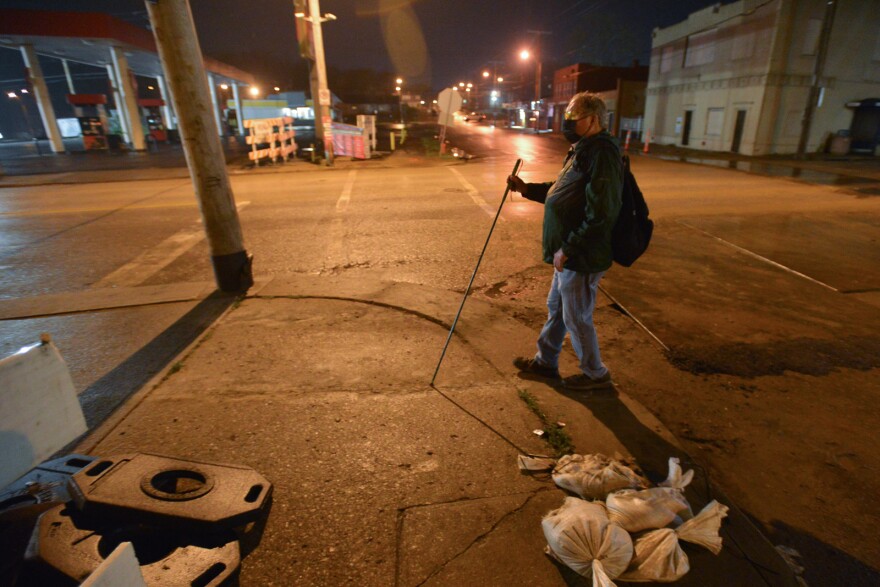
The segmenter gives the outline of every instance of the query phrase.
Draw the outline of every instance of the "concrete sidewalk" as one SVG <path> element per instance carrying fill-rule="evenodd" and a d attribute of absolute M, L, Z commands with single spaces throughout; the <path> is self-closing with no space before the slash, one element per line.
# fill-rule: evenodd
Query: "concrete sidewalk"
<path fill-rule="evenodd" d="M 434 388 L 428 384 L 460 300 L 459 294 L 408 284 L 303 276 L 262 282 L 228 311 L 172 364 L 79 445 L 76 450 L 102 456 L 135 451 L 251 466 L 274 483 L 274 503 L 258 546 L 242 561 L 241 585 L 580 585 L 580 578 L 546 558 L 540 517 L 561 504 L 564 495 L 549 479 L 520 475 L 515 459 L 519 453 L 549 454 L 552 449 L 531 431 L 543 425 L 519 395 L 527 391 L 552 421 L 562 418 L 578 452 L 633 456 L 654 481 L 665 477 L 668 456 L 686 457 L 668 431 L 621 389 L 599 395 L 573 394 L 518 377 L 510 362 L 513 356 L 531 352 L 536 334 L 489 304 L 469 299 Z M 724 549 L 717 558 L 699 547 L 685 546 L 692 568 L 680 585 L 795 585 L 795 578 L 769 542 L 699 471 L 687 494 L 695 512 L 713 497 L 732 508 L 723 526 Z M 575 372 L 574 356 L 564 355 L 563 374 Z"/>

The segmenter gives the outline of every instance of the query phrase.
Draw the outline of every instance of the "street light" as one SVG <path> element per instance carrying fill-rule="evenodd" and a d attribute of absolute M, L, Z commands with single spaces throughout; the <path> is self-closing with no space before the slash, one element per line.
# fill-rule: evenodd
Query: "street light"
<path fill-rule="evenodd" d="M 405 127 L 403 106 L 402 99 L 402 90 L 403 78 L 396 78 L 396 82 L 398 85 L 394 88 L 398 94 L 399 100 L 400 122 Z"/>
<path fill-rule="evenodd" d="M 540 93 L 541 89 L 541 74 L 542 64 L 537 54 L 532 56 L 528 50 L 523 50 L 519 53 L 521 60 L 525 61 L 533 57 L 536 63 L 535 94 L 535 108 L 539 108 L 539 104 L 541 99 Z M 540 115 L 535 117 L 535 131 L 538 132 Z"/>
<path fill-rule="evenodd" d="M 260 92 L 258 87 L 256 86 L 250 86 L 249 91 L 250 95 L 255 98 L 259 95 Z"/>
<path fill-rule="evenodd" d="M 485 78 L 489 78 L 490 76 L 490 75 L 489 71 L 484 71 L 483 70 L 482 75 Z"/>
<path fill-rule="evenodd" d="M 314 63 L 313 74 L 310 78 L 310 82 L 313 104 L 315 111 L 315 137 L 323 142 L 325 160 L 328 166 L 333 166 L 333 137 L 331 109 L 332 105 L 332 96 L 328 86 L 324 53 L 324 46 L 322 28 L 322 23 L 336 20 L 336 16 L 330 13 L 321 16 L 319 0 L 296 0 L 294 4 L 295 8 L 295 17 L 309 23 L 311 27 L 311 45 L 314 54 L 308 56 Z M 297 36 L 301 43 L 307 40 L 300 35 L 306 32 L 304 27 L 298 27 Z"/>

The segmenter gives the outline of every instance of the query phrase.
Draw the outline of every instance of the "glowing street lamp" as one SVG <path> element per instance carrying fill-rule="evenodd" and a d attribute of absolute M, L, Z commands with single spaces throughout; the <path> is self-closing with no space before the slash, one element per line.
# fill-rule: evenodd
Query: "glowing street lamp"
<path fill-rule="evenodd" d="M 521 60 L 525 61 L 533 58 L 536 64 L 535 87 L 534 108 L 540 108 L 541 92 L 541 72 L 542 66 L 540 58 L 537 54 L 533 55 L 527 50 L 522 50 L 519 55 Z M 540 110 L 536 110 L 535 121 L 535 132 L 538 132 L 540 121 Z"/>
<path fill-rule="evenodd" d="M 403 78 L 396 78 L 396 83 L 399 84 L 395 87 L 395 91 L 398 93 L 399 99 L 400 121 L 405 128 L 403 105 L 402 102 L 402 90 Z"/>
<path fill-rule="evenodd" d="M 258 87 L 256 86 L 250 86 L 249 91 L 250 95 L 255 98 L 259 95 L 260 92 Z"/>
<path fill-rule="evenodd" d="M 521 60 L 526 61 L 533 57 L 536 63 L 535 97 L 535 102 L 540 102 L 541 73 L 541 62 L 537 55 L 533 55 L 527 50 L 522 50 L 519 55 Z"/>
<path fill-rule="evenodd" d="M 490 75 L 489 71 L 483 71 L 482 74 L 483 77 L 486 78 L 490 77 Z"/>
<path fill-rule="evenodd" d="M 275 88 L 273 88 L 275 92 L 279 92 L 280 91 L 280 87 L 276 86 L 273 87 Z"/>
<path fill-rule="evenodd" d="M 226 89 L 227 91 L 229 87 L 228 84 L 223 83 L 223 84 L 220 85 L 220 88 L 225 91 Z"/>

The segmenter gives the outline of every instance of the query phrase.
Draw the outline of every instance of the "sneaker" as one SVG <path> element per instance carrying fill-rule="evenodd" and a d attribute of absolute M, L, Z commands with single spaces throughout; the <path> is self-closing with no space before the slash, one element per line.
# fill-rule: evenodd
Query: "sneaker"
<path fill-rule="evenodd" d="M 606 388 L 613 387 L 613 384 L 610 372 L 607 372 L 604 376 L 597 378 L 592 378 L 583 373 L 565 378 L 563 382 L 566 389 L 577 391 L 583 391 Z"/>
<path fill-rule="evenodd" d="M 518 357 L 513 361 L 513 365 L 523 373 L 528 373 L 551 379 L 561 379 L 558 369 L 546 366 L 539 362 L 534 358 Z"/>

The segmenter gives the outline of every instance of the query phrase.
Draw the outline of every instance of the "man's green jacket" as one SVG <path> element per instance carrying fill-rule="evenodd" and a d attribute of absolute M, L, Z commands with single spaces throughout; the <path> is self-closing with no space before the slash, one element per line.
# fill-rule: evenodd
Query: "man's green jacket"
<path fill-rule="evenodd" d="M 554 255 L 561 247 L 567 258 L 564 268 L 585 273 L 596 273 L 608 270 L 612 263 L 611 233 L 620 211 L 623 174 L 621 156 L 616 139 L 604 130 L 594 135 L 583 138 L 573 145 L 555 182 L 528 184 L 524 197 L 545 204 L 543 227 L 543 257 L 545 262 L 552 264 Z"/>

